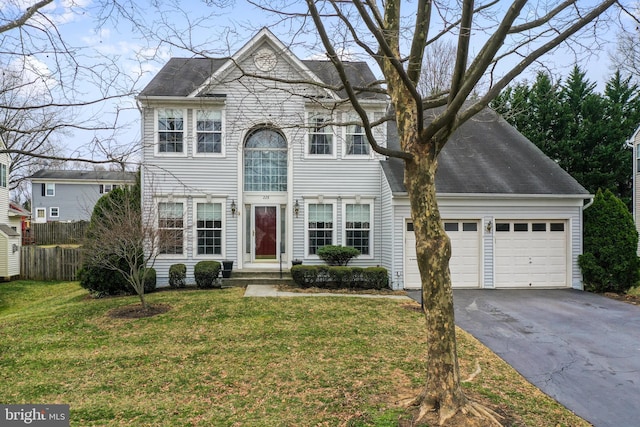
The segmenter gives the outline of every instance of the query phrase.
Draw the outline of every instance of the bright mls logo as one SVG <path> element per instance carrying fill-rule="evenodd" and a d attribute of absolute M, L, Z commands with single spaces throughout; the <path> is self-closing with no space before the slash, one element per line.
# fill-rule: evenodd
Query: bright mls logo
<path fill-rule="evenodd" d="M 27 425 L 41 427 L 69 427 L 69 405 L 0 405 L 0 426 L 23 426 Z"/>

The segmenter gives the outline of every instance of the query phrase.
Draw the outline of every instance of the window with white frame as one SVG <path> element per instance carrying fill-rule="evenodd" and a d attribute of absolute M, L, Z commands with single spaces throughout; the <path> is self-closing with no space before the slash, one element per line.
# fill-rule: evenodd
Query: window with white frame
<path fill-rule="evenodd" d="M 279 131 L 269 128 L 258 128 L 249 134 L 245 143 L 244 162 L 244 187 L 245 191 L 258 191 L 280 192 L 287 191 L 287 153 L 287 142 L 284 137 Z"/>
<path fill-rule="evenodd" d="M 159 254 L 183 254 L 184 247 L 183 236 L 184 229 L 183 226 L 183 203 L 179 202 L 160 202 L 158 205 L 158 226 L 159 234 L 158 238 Z"/>
<path fill-rule="evenodd" d="M 313 255 L 317 254 L 317 250 L 324 246 L 333 244 L 333 232 L 334 228 L 333 213 L 333 204 L 309 204 L 307 209 L 308 219 L 308 254 Z"/>
<path fill-rule="evenodd" d="M 180 109 L 157 109 L 157 116 L 158 142 L 158 153 L 183 153 L 184 148 L 183 144 L 184 138 L 184 110 Z"/>
<path fill-rule="evenodd" d="M 7 186 L 7 165 L 5 164 L 0 164 L 0 187 L 6 188 Z"/>
<path fill-rule="evenodd" d="M 118 188 L 119 188 L 119 185 L 117 184 L 101 184 L 100 187 L 100 194 L 105 194 L 109 192 Z"/>
<path fill-rule="evenodd" d="M 371 255 L 371 250 L 370 246 L 371 240 L 371 205 L 363 203 L 361 204 L 345 204 L 345 245 L 351 247 L 358 249 L 362 255 Z"/>
<path fill-rule="evenodd" d="M 196 153 L 201 154 L 222 154 L 222 112 L 219 110 L 197 110 L 195 115 L 196 117 Z"/>
<path fill-rule="evenodd" d="M 46 220 L 46 208 L 36 208 L 36 218 L 38 222 Z"/>
<path fill-rule="evenodd" d="M 42 186 L 42 190 L 41 195 L 45 197 L 50 197 L 55 196 L 55 183 L 43 183 Z"/>
<path fill-rule="evenodd" d="M 198 255 L 222 255 L 222 203 L 196 203 L 196 220 L 197 252 Z"/>
<path fill-rule="evenodd" d="M 308 154 L 313 155 L 320 155 L 331 156 L 334 154 L 333 139 L 333 134 L 332 127 L 325 124 L 331 121 L 330 117 L 315 114 L 310 116 L 309 131 L 309 137 Z"/>
<path fill-rule="evenodd" d="M 50 217 L 53 218 L 59 218 L 59 208 L 57 207 L 50 207 Z"/>
<path fill-rule="evenodd" d="M 368 156 L 370 152 L 369 143 L 366 136 L 365 131 L 363 126 L 359 124 L 354 124 L 346 126 L 345 139 L 345 155 L 362 156 Z M 359 120 L 355 117 L 351 117 L 351 121 Z"/>

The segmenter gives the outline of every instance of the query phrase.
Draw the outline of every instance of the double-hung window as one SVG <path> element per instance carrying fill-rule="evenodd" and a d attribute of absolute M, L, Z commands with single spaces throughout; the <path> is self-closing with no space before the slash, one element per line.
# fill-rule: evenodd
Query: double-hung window
<path fill-rule="evenodd" d="M 180 109 L 157 109 L 157 116 L 158 142 L 158 153 L 183 153 L 184 147 L 184 110 Z"/>
<path fill-rule="evenodd" d="M 346 136 L 345 140 L 346 144 L 346 155 L 361 156 L 368 156 L 370 152 L 369 144 L 364 130 L 363 126 L 359 124 L 354 124 L 346 126 Z"/>
<path fill-rule="evenodd" d="M 183 254 L 184 247 L 183 236 L 184 229 L 183 224 L 183 203 L 179 202 L 160 202 L 158 205 L 158 226 L 159 234 L 158 245 L 160 254 Z"/>
<path fill-rule="evenodd" d="M 41 195 L 44 197 L 51 197 L 55 196 L 55 183 L 43 183 L 41 186 Z"/>
<path fill-rule="evenodd" d="M 308 255 L 316 255 L 318 249 L 324 246 L 333 244 L 333 232 L 334 228 L 333 211 L 333 204 L 309 204 L 307 209 L 308 213 Z"/>
<path fill-rule="evenodd" d="M 50 210 L 50 217 L 53 218 L 59 218 L 59 208 L 57 207 L 51 207 Z"/>
<path fill-rule="evenodd" d="M 371 249 L 370 245 L 371 241 L 371 204 L 345 204 L 345 228 L 346 246 L 353 247 L 359 250 L 362 255 L 371 255 Z"/>
<path fill-rule="evenodd" d="M 201 154 L 222 154 L 222 110 L 196 110 L 196 153 Z"/>
<path fill-rule="evenodd" d="M 333 132 L 332 127 L 325 124 L 331 121 L 329 117 L 318 115 L 310 115 L 309 132 L 308 155 L 317 155 L 332 156 L 334 155 L 333 138 Z"/>
<path fill-rule="evenodd" d="M 197 255 L 222 255 L 222 203 L 196 203 L 196 222 L 197 244 Z"/>

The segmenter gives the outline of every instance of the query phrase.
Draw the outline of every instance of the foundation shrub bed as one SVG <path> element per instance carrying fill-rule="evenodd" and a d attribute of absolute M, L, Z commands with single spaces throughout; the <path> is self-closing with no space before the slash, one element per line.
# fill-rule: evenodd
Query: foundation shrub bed
<path fill-rule="evenodd" d="M 388 288 L 388 274 L 386 269 L 381 267 L 369 267 L 365 268 L 357 267 L 335 266 L 321 266 L 298 265 L 292 267 L 291 274 L 294 281 L 297 285 L 303 288 L 316 287 L 330 289 L 344 288 L 359 289 L 381 289 Z"/>

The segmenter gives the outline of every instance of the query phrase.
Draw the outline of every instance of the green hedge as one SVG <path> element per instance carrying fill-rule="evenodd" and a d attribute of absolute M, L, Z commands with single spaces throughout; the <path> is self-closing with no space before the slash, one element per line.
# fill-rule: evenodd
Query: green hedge
<path fill-rule="evenodd" d="M 217 261 L 200 261 L 195 265 L 194 270 L 194 274 L 197 287 L 204 289 L 218 287 L 220 286 L 218 280 L 217 281 L 221 268 L 221 263 Z"/>
<path fill-rule="evenodd" d="M 317 254 L 319 257 L 329 265 L 334 266 L 346 266 L 352 258 L 358 257 L 361 253 L 358 249 L 351 247 L 347 247 L 339 245 L 327 245 L 318 249 Z"/>
<path fill-rule="evenodd" d="M 299 287 L 340 288 L 363 289 L 381 289 L 388 288 L 388 273 L 386 269 L 381 267 L 372 267 L 364 268 L 356 267 L 334 266 L 316 265 L 318 266 L 300 265 L 296 265 L 291 268 L 291 274 L 294 281 Z"/>

